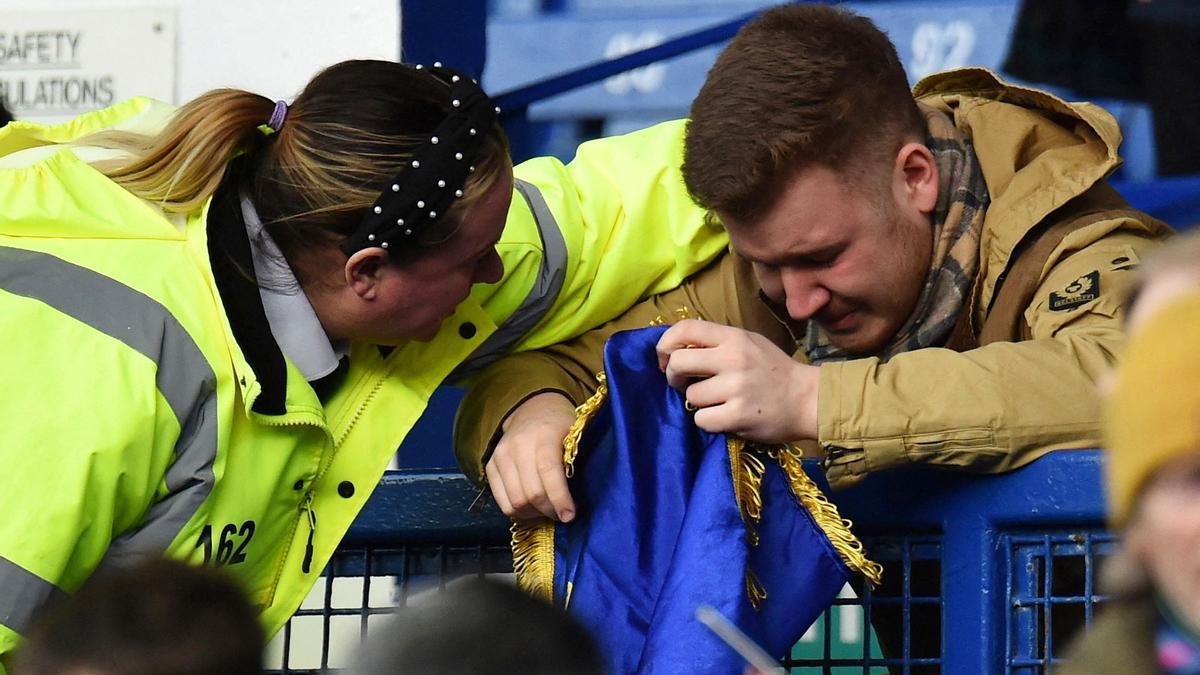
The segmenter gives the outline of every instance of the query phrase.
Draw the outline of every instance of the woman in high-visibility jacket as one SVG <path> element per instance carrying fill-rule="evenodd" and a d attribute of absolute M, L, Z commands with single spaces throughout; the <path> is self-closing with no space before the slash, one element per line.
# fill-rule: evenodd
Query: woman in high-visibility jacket
<path fill-rule="evenodd" d="M 353 60 L 318 73 L 290 106 L 237 89 L 211 91 L 179 109 L 137 98 L 54 127 L 16 121 L 0 131 L 0 370 L 8 390 L 0 403 L 0 651 L 9 650 L 47 601 L 74 590 L 96 569 L 147 555 L 162 555 L 230 569 L 258 607 L 270 635 L 297 609 L 437 385 L 463 376 L 504 352 L 553 344 L 611 319 L 643 296 L 673 287 L 725 248 L 724 237 L 688 198 L 678 174 L 681 124 L 585 144 L 569 166 L 546 158 L 512 168 L 493 105 L 471 80 L 447 69 Z"/>

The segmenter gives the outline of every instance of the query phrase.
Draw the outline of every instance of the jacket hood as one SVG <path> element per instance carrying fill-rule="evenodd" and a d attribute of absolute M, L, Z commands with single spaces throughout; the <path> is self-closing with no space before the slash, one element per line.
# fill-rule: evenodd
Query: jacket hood
<path fill-rule="evenodd" d="M 175 110 L 171 106 L 145 98 L 135 98 L 78 117 L 62 124 L 46 125 L 25 121 L 14 121 L 0 130 L 0 234 L 12 236 L 61 238 L 127 238 L 182 239 L 185 217 L 164 214 L 155 204 L 141 200 L 118 185 L 102 177 L 90 162 L 119 156 L 118 151 L 87 145 L 87 135 L 107 130 L 120 130 L 148 134 L 154 134 L 165 125 Z"/>
<path fill-rule="evenodd" d="M 967 68 L 930 75 L 916 84 L 913 97 L 950 115 L 957 127 L 972 140 L 992 200 L 985 218 L 981 247 L 981 270 L 987 294 L 1019 241 L 1045 217 L 1102 180 L 1122 163 L 1117 150 L 1123 137 L 1113 116 L 1098 106 L 1088 103 L 1070 103 L 1046 92 L 1007 83 L 991 71 L 981 68 Z"/>

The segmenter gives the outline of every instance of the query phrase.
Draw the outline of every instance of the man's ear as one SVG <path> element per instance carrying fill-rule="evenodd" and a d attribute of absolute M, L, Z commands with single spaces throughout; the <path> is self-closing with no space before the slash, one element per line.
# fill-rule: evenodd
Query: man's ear
<path fill-rule="evenodd" d="M 349 257 L 344 268 L 345 280 L 348 287 L 359 297 L 364 300 L 373 300 L 378 295 L 380 288 L 381 276 L 388 262 L 388 253 L 385 249 L 378 247 L 371 247 L 359 250 Z"/>
<path fill-rule="evenodd" d="M 931 151 L 923 143 L 909 142 L 902 147 L 896 157 L 894 168 L 898 200 L 924 214 L 932 213 L 937 203 L 939 188 L 939 175 L 935 159 Z"/>

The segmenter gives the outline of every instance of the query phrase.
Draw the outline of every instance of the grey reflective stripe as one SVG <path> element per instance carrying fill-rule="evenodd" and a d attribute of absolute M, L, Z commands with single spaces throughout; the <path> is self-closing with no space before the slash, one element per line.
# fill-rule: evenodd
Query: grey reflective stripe
<path fill-rule="evenodd" d="M 58 600 L 66 595 L 61 589 L 0 555 L 0 624 L 18 633 L 25 633 L 32 621 L 36 612 L 49 602 Z"/>
<path fill-rule="evenodd" d="M 542 264 L 537 278 L 528 294 L 521 304 L 498 330 L 481 343 L 471 355 L 446 379 L 451 382 L 463 379 L 481 370 L 513 349 L 554 304 L 562 288 L 565 278 L 567 263 L 567 250 L 565 240 L 554 216 L 538 188 L 529 182 L 517 179 L 514 185 L 529 205 L 537 225 L 542 245 Z"/>
<path fill-rule="evenodd" d="M 175 459 L 163 477 L 169 494 L 153 504 L 137 528 L 121 534 L 110 545 L 105 565 L 145 555 L 161 555 L 210 493 L 214 482 L 213 467 L 217 449 L 217 406 L 214 371 L 196 343 L 169 310 L 143 293 L 99 273 L 45 253 L 0 246 L 0 289 L 42 302 L 104 334 L 122 342 L 157 364 L 156 385 L 178 419 L 181 431 L 174 448 Z"/>

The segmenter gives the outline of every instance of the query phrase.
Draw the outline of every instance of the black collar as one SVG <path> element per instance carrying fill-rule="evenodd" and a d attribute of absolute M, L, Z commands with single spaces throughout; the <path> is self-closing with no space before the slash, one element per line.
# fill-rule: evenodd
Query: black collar
<path fill-rule="evenodd" d="M 260 384 L 261 392 L 252 407 L 252 411 L 268 415 L 284 414 L 287 389 L 287 367 L 283 354 L 272 333 L 262 303 L 255 275 L 249 238 L 240 207 L 239 184 L 245 165 L 244 158 L 234 158 L 211 202 L 207 222 L 208 251 L 214 278 L 234 337 Z"/>

